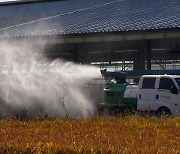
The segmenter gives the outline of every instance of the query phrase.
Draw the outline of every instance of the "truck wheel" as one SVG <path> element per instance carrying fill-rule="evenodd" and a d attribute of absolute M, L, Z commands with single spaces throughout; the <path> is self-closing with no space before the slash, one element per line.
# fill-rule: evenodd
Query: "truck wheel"
<path fill-rule="evenodd" d="M 170 111 L 167 107 L 163 107 L 159 108 L 157 112 L 158 116 L 171 116 L 172 115 Z"/>

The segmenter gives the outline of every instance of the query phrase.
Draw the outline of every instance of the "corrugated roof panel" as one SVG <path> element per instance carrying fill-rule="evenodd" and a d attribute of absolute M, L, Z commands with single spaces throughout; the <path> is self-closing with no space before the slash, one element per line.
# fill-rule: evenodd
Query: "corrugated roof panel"
<path fill-rule="evenodd" d="M 61 1 L 38 3 L 4 6 L 0 6 L 0 31 L 1 37 L 10 37 L 28 35 L 45 35 L 62 34 L 85 33 L 104 32 L 123 31 L 138 30 L 155 29 L 176 28 L 180 28 L 180 0 L 153 0 L 149 1 L 145 0 L 140 0 L 136 1 L 132 0 L 90 0 L 72 0 L 68 1 Z"/>

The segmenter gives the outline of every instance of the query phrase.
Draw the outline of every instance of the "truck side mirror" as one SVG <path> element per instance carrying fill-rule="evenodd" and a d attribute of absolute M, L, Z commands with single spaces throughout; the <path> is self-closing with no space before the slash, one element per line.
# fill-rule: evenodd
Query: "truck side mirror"
<path fill-rule="evenodd" d="M 173 86 L 171 88 L 171 93 L 174 94 L 179 94 L 177 87 Z"/>

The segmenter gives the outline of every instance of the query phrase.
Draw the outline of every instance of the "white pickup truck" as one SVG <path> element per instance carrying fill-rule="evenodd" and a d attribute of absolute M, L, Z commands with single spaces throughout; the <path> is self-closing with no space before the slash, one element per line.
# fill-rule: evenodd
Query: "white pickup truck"
<path fill-rule="evenodd" d="M 180 115 L 180 75 L 143 75 L 140 79 L 138 86 L 138 95 L 137 110 L 140 111 L 154 111 L 161 115 Z"/>

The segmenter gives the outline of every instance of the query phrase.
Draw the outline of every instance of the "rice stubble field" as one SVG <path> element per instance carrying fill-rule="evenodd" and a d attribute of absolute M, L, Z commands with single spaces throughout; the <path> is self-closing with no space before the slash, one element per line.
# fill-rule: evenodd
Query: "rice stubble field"
<path fill-rule="evenodd" d="M 171 153 L 180 153 L 180 117 L 154 117 L 156 116 L 148 117 L 143 117 L 136 115 L 132 116 L 116 117 L 105 116 L 103 117 L 98 117 L 87 119 L 76 119 L 54 118 L 53 117 L 20 120 L 11 118 L 5 118 L 0 120 L 0 153 Z"/>

